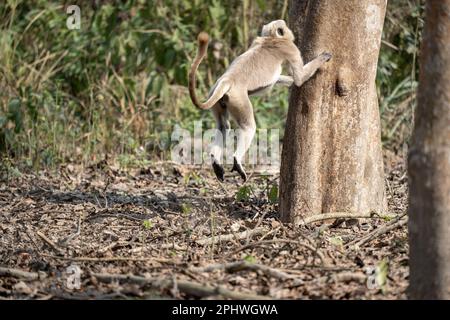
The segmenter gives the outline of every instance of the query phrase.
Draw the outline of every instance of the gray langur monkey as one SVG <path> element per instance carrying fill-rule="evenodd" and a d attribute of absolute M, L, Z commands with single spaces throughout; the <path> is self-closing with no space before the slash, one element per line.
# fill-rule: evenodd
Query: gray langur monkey
<path fill-rule="evenodd" d="M 213 169 L 219 181 L 224 181 L 224 170 L 221 163 L 222 162 L 223 142 L 226 136 L 226 131 L 229 127 L 228 114 L 235 120 L 238 126 L 237 148 L 234 154 L 232 171 L 237 171 L 245 182 L 247 175 L 242 165 L 242 160 L 250 145 L 256 131 L 256 126 L 251 102 L 249 96 L 263 93 L 269 90 L 276 84 L 290 86 L 293 82 L 296 86 L 300 86 L 306 81 L 326 62 L 331 59 L 331 54 L 324 52 L 304 66 L 298 47 L 294 43 L 294 36 L 292 32 L 287 26 L 284 20 L 275 20 L 263 26 L 261 36 L 256 38 L 249 49 L 234 60 L 224 74 L 219 78 L 210 91 L 209 96 L 206 102 L 200 102 L 196 95 L 196 73 L 199 65 L 207 53 L 209 37 L 206 32 L 201 32 L 198 36 L 199 49 L 189 72 L 189 91 L 192 103 L 201 109 L 211 109 L 215 118 L 217 129 L 210 153 Z M 287 61 L 292 69 L 293 77 L 281 75 L 283 61 Z"/>

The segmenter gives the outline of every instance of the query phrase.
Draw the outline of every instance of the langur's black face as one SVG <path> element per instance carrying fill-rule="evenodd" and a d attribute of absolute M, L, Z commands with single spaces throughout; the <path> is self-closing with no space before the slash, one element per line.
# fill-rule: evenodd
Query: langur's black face
<path fill-rule="evenodd" d="M 284 38 L 293 41 L 294 39 L 293 33 L 291 31 L 287 26 L 286 22 L 283 20 L 275 20 L 263 26 L 261 34 L 262 37 L 267 37 Z"/>

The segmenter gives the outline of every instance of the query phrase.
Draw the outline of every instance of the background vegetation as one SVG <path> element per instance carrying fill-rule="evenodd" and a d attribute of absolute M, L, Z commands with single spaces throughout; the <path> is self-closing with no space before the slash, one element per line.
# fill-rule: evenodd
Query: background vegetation
<path fill-rule="evenodd" d="M 108 155 L 118 159 L 123 166 L 148 161 L 148 156 L 163 158 L 169 143 L 169 133 L 174 124 L 193 130 L 193 121 L 203 118 L 205 127 L 211 127 L 212 123 L 209 113 L 197 111 L 190 102 L 187 92 L 187 70 L 196 50 L 195 37 L 201 29 L 209 30 L 213 40 L 208 61 L 201 67 L 200 90 L 204 93 L 234 57 L 248 47 L 264 22 L 287 17 L 287 1 L 279 0 L 258 1 L 240 0 L 163 0 L 78 1 L 81 8 L 81 30 L 69 30 L 66 26 L 65 6 L 78 2 L 8 0 L 0 3 L 0 154 L 2 166 L 8 168 L 32 168 L 51 167 L 62 163 L 76 161 L 86 164 L 102 160 Z M 383 142 L 386 148 L 396 151 L 406 146 L 412 124 L 412 112 L 415 106 L 415 90 L 417 83 L 417 54 L 423 23 L 423 0 L 390 0 L 385 25 L 377 79 L 383 128 Z M 270 97 L 254 98 L 258 127 L 283 129 L 287 110 L 287 89 L 275 89 Z"/>

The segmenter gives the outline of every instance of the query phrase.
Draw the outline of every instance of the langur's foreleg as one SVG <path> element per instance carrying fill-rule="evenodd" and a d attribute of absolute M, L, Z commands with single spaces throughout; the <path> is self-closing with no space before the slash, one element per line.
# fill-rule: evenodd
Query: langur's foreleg
<path fill-rule="evenodd" d="M 294 74 L 293 76 L 295 85 L 300 86 L 312 77 L 316 72 L 323 64 L 331 59 L 331 54 L 324 52 L 314 59 L 308 63 L 302 66 L 297 64 L 297 65 L 293 64 L 292 67 Z"/>

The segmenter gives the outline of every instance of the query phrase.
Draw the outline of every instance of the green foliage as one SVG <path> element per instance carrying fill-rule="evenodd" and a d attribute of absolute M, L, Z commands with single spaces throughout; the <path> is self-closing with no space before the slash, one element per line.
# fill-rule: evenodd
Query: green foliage
<path fill-rule="evenodd" d="M 384 146 L 395 151 L 407 144 L 413 125 L 413 114 L 416 104 L 416 94 L 418 75 L 418 63 L 419 45 L 424 24 L 424 0 L 401 0 L 397 1 L 388 1 L 388 5 L 383 33 L 383 41 L 380 54 L 377 73 L 377 85 L 382 123 L 382 137 Z"/>
<path fill-rule="evenodd" d="M 17 178 L 21 176 L 22 174 L 15 166 L 11 160 L 10 158 L 4 158 L 0 163 L 0 180 L 3 180 L 8 182 L 10 178 Z"/>
<path fill-rule="evenodd" d="M 328 241 L 335 246 L 342 249 L 344 245 L 344 242 L 341 236 L 333 236 L 328 238 Z"/>
<path fill-rule="evenodd" d="M 385 291 L 385 286 L 387 282 L 387 278 L 389 273 L 389 264 L 387 260 L 385 259 L 384 259 L 377 265 L 376 270 L 376 283 L 379 285 L 383 292 Z"/>
<path fill-rule="evenodd" d="M 250 255 L 246 255 L 244 258 L 244 262 L 245 261 L 249 263 L 253 264 L 257 262 L 255 257 Z"/>
<path fill-rule="evenodd" d="M 141 0 L 87 2 L 73 1 L 81 7 L 81 30 L 69 30 L 66 26 L 67 15 L 61 2 L 48 0 L 26 1 L 17 0 L 0 3 L 0 59 L 2 63 L 0 70 L 0 152 L 37 166 L 54 164 L 62 161 L 81 160 L 89 162 L 104 158 L 104 153 L 133 154 L 148 141 L 154 156 L 163 157 L 167 147 L 167 134 L 175 122 L 190 129 L 192 121 L 205 117 L 210 127 L 213 123 L 208 113 L 201 113 L 192 106 L 187 94 L 187 74 L 191 59 L 196 51 L 196 34 L 201 30 L 209 30 L 213 40 L 219 40 L 224 47 L 201 66 L 201 74 L 209 76 L 199 78 L 199 89 L 206 95 L 207 89 L 230 62 L 231 58 L 242 52 L 256 34 L 263 21 L 278 18 L 284 2 L 274 0 L 249 4 L 247 14 L 243 16 L 241 0 L 221 1 L 217 0 L 195 1 L 179 0 L 175 1 Z M 244 25 L 256 27 L 243 35 Z M 124 156 L 122 163 L 135 163 Z M 285 101 L 286 94 L 278 100 Z M 271 108 L 266 101 L 264 108 Z"/>
<path fill-rule="evenodd" d="M 222 49 L 208 55 L 208 59 L 200 66 L 199 89 L 205 96 L 209 88 L 234 57 L 246 49 L 265 21 L 282 18 L 284 0 L 253 1 L 193 0 L 164 1 L 160 0 L 90 1 L 73 1 L 81 6 L 81 30 L 69 30 L 66 26 L 67 15 L 61 1 L 51 0 L 24 1 L 16 0 L 0 2 L 0 138 L 0 155 L 33 167 L 50 166 L 66 161 L 82 161 L 87 163 L 104 159 L 106 153 L 122 155 L 121 162 L 125 165 L 140 164 L 143 146 L 155 158 L 165 158 L 169 145 L 169 133 L 175 123 L 192 130 L 193 120 L 204 119 L 210 128 L 213 124 L 210 114 L 198 111 L 190 102 L 187 92 L 187 74 L 191 59 L 195 55 L 197 32 L 207 29 L 213 41 L 222 43 Z M 383 38 L 388 45 L 382 45 L 377 79 L 383 123 L 383 138 L 386 146 L 393 147 L 405 141 L 409 131 L 415 99 L 413 95 L 417 84 L 417 50 L 423 23 L 423 0 L 390 1 Z M 255 117 L 259 128 L 284 128 L 288 102 L 286 88 L 275 88 L 271 96 L 252 98 L 256 106 Z"/>
<path fill-rule="evenodd" d="M 194 183 L 198 185 L 203 185 L 204 183 L 203 178 L 195 172 L 190 172 L 183 177 L 184 183 L 186 185 L 187 185 L 193 182 Z"/>
<path fill-rule="evenodd" d="M 186 203 L 182 203 L 181 205 L 181 209 L 183 214 L 186 215 L 190 214 L 192 211 L 192 207 L 191 205 Z"/>
<path fill-rule="evenodd" d="M 245 185 L 241 187 L 240 187 L 238 191 L 236 193 L 236 200 L 239 201 L 248 201 L 252 192 L 252 190 L 250 186 L 249 185 Z"/>
<path fill-rule="evenodd" d="M 269 189 L 267 195 L 268 196 L 268 200 L 272 203 L 278 203 L 278 186 L 277 184 L 273 184 Z"/>
<path fill-rule="evenodd" d="M 143 223 L 143 227 L 148 230 L 149 228 L 150 230 L 153 226 L 153 223 L 149 220 L 144 220 Z"/>

